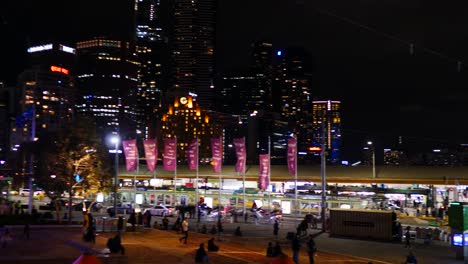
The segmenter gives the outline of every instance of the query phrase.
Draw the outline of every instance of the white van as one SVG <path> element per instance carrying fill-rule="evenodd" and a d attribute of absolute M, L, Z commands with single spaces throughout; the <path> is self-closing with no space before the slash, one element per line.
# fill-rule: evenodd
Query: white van
<path fill-rule="evenodd" d="M 19 194 L 21 197 L 25 197 L 29 196 L 30 192 L 29 188 L 20 188 Z M 34 192 L 33 196 L 45 195 L 45 192 L 42 190 L 38 189 L 37 188 Z"/>

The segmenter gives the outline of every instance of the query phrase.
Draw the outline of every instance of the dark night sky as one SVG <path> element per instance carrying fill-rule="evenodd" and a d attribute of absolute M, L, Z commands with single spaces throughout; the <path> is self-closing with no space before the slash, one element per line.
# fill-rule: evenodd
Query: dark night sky
<path fill-rule="evenodd" d="M 382 147 L 389 147 L 399 134 L 410 140 L 436 144 L 445 143 L 468 143 L 468 127 L 465 116 L 468 112 L 468 29 L 468 4 L 461 0 L 447 1 L 362 0 L 358 1 L 324 0 L 320 1 L 304 0 L 289 1 L 269 0 L 219 0 L 217 39 L 218 72 L 222 72 L 246 66 L 250 44 L 259 39 L 271 40 L 279 49 L 289 46 L 304 46 L 313 58 L 312 83 L 312 95 L 318 99 L 342 99 L 344 137 L 345 145 L 358 145 L 367 139 L 383 142 Z M 96 35 L 125 34 L 129 19 L 123 10 L 131 6 L 122 1 L 97 0 L 68 1 L 48 0 L 43 1 L 25 0 L 18 1 L 8 0 L 0 3 L 0 13 L 8 23 L 0 29 L 9 34 L 2 36 L 0 57 L 2 55 L 0 79 L 12 80 L 12 73 L 21 69 L 24 58 L 24 38 L 29 33 L 32 42 L 42 36 L 64 40 L 73 40 Z M 461 72 L 457 72 L 457 59 L 463 63 Z M 414 54 L 410 54 L 410 43 L 414 43 Z"/>

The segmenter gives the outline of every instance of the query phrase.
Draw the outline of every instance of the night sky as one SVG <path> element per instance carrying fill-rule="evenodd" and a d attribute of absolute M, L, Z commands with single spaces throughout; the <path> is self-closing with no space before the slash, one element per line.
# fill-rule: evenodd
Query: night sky
<path fill-rule="evenodd" d="M 468 128 L 466 115 L 468 111 L 468 7 L 465 1 L 385 1 L 369 0 L 365 1 L 311 0 L 282 1 L 276 0 L 221 0 L 219 4 L 217 30 L 217 65 L 219 73 L 247 66 L 250 44 L 257 40 L 270 40 L 279 50 L 291 46 L 304 46 L 312 57 L 312 95 L 317 99 L 328 99 L 343 100 L 343 128 L 344 144 L 358 146 L 368 139 L 372 140 L 382 147 L 390 147 L 397 142 L 397 136 L 402 136 L 408 142 L 422 142 L 430 147 L 440 147 L 446 144 L 468 143 Z M 130 16 L 125 13 L 131 6 L 131 2 L 102 0 L 60 1 L 9 0 L 0 2 L 0 13 L 4 22 L 0 27 L 2 34 L 0 79 L 12 81 L 23 67 L 27 40 L 32 44 L 41 39 L 58 39 L 71 42 L 97 35 L 125 35 L 130 24 Z M 461 64 L 461 71 L 457 65 L 459 60 Z"/>

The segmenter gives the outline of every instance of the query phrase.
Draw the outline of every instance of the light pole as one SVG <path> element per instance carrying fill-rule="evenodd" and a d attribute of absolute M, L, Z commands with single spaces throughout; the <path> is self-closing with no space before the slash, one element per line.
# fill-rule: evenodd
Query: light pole
<path fill-rule="evenodd" d="M 114 215 L 117 215 L 117 202 L 118 182 L 118 158 L 118 147 L 120 140 L 119 136 L 116 135 L 111 138 L 111 141 L 114 145 L 115 143 L 115 158 L 114 163 L 115 167 L 114 184 L 114 199 L 113 201 Z"/>
<path fill-rule="evenodd" d="M 375 148 L 372 141 L 369 141 L 367 143 L 370 147 L 371 152 L 372 150 L 372 176 L 374 180 L 376 178 L 375 161 Z"/>

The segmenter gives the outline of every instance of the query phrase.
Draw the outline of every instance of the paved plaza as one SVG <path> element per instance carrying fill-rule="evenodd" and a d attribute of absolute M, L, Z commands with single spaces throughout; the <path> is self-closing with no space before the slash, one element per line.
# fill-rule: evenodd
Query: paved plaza
<path fill-rule="evenodd" d="M 31 236 L 29 240 L 24 237 L 22 226 L 12 227 L 13 239 L 5 248 L 0 248 L 0 263 L 24 264 L 29 263 L 72 263 L 82 254 L 82 250 L 73 246 L 69 245 L 69 241 L 100 251 L 104 249 L 108 238 L 115 233 L 99 233 L 95 244 L 81 241 L 81 226 L 65 226 L 59 227 L 31 226 Z M 165 231 L 139 227 L 136 232 L 124 232 L 122 239 L 126 252 L 124 256 L 117 254 L 110 257 L 100 256 L 104 263 L 194 263 L 195 251 L 201 242 L 206 243 L 214 235 L 197 233 L 197 222 L 191 218 L 188 244 L 181 244 L 178 239 L 183 235 L 173 231 Z M 403 263 L 409 250 L 404 248 L 403 244 L 329 237 L 327 233 L 320 234 L 320 230 L 314 230 L 316 244 L 319 250 L 316 259 L 316 263 Z M 225 231 L 221 237 L 221 241 L 215 241 L 220 247 L 220 251 L 215 253 L 209 252 L 210 263 L 270 263 L 273 259 L 265 257 L 266 247 L 269 241 L 275 241 L 271 225 L 261 225 L 225 222 Z M 464 263 L 455 259 L 455 255 L 448 244 L 438 243 L 427 245 L 420 243 L 415 243 L 411 249 L 418 258 L 418 263 L 431 264 L 447 264 Z M 280 226 L 280 232 L 278 239 L 286 255 L 291 256 L 290 244 L 286 237 L 287 232 L 292 230 L 293 225 L 285 223 Z M 303 245 L 300 255 L 300 263 L 308 263 L 307 254 Z M 244 234 L 241 238 L 233 236 L 234 229 L 239 225 Z M 209 229 L 213 223 L 208 222 Z"/>

